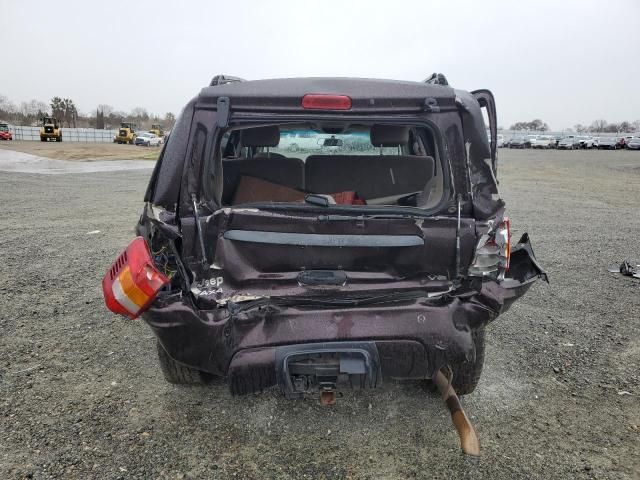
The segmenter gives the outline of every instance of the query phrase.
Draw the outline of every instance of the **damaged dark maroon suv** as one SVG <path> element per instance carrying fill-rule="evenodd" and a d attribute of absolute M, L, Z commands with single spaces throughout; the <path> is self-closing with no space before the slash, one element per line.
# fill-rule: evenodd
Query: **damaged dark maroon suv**
<path fill-rule="evenodd" d="M 277 385 L 288 398 L 320 391 L 327 402 L 344 381 L 357 388 L 378 386 L 385 379 L 435 379 L 443 371 L 459 394 L 473 392 L 483 365 L 485 327 L 545 273 L 535 259 L 526 234 L 516 243 L 511 242 L 505 207 L 497 189 L 496 120 L 493 96 L 487 89 L 469 93 L 451 88 L 441 74 L 422 82 L 335 78 L 312 78 L 248 81 L 219 75 L 185 107 L 161 153 L 144 198 L 146 204 L 137 227 L 138 236 L 108 270 L 102 285 L 109 309 L 133 318 L 141 315 L 157 336 L 160 365 L 169 383 L 201 382 L 225 376 L 234 394 L 246 394 Z M 490 132 L 489 142 L 482 110 L 486 110 Z"/>

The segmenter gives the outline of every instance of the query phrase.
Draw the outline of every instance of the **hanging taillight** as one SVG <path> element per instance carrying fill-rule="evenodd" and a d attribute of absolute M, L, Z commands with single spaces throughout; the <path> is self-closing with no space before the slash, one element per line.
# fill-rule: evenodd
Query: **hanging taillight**
<path fill-rule="evenodd" d="M 125 315 L 132 319 L 137 318 L 152 302 L 156 298 L 158 291 L 171 280 L 157 269 L 153 261 L 147 244 L 143 237 L 136 237 L 118 257 L 109 269 L 103 279 L 102 286 L 106 306 L 114 313 Z"/>
<path fill-rule="evenodd" d="M 510 247 L 510 222 L 508 217 L 503 217 L 502 221 L 498 223 L 497 227 L 481 237 L 476 247 L 476 253 L 473 261 L 468 271 L 469 275 L 482 277 L 487 276 L 494 276 L 498 277 L 504 274 L 509 268 L 511 248 Z"/>

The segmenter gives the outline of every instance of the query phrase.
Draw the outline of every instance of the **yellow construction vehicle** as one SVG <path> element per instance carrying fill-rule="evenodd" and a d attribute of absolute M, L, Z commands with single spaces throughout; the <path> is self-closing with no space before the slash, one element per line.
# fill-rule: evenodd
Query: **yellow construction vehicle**
<path fill-rule="evenodd" d="M 152 124 L 151 129 L 150 128 L 149 132 L 153 133 L 159 137 L 164 137 L 164 132 L 163 127 L 159 124 Z"/>
<path fill-rule="evenodd" d="M 40 132 L 40 140 L 44 142 L 48 141 L 50 139 L 55 139 L 56 142 L 62 142 L 62 134 L 60 126 L 56 118 L 50 117 L 43 117 L 41 121 Z"/>
<path fill-rule="evenodd" d="M 136 137 L 135 129 L 137 128 L 136 124 L 128 122 L 122 122 L 118 131 L 114 139 L 114 143 L 122 144 L 123 143 L 133 144 Z"/>

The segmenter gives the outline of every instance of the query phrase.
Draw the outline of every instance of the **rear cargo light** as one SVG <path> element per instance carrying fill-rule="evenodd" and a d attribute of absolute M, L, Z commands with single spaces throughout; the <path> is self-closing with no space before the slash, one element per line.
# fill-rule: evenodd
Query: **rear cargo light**
<path fill-rule="evenodd" d="M 510 247 L 510 222 L 508 217 L 504 217 L 497 227 L 481 237 L 476 248 L 476 254 L 473 262 L 469 269 L 469 275 L 474 276 L 491 276 L 502 277 L 509 268 L 511 248 Z"/>
<path fill-rule="evenodd" d="M 302 99 L 302 107 L 306 109 L 335 110 L 350 110 L 353 102 L 349 96 L 341 95 L 319 94 L 306 94 Z"/>
<path fill-rule="evenodd" d="M 117 314 L 121 314 L 133 319 L 137 318 L 151 303 L 156 297 L 159 290 L 171 281 L 165 275 L 156 268 L 147 244 L 143 237 L 137 237 L 129 245 L 117 258 L 105 275 L 102 282 L 103 294 L 107 308 Z"/>

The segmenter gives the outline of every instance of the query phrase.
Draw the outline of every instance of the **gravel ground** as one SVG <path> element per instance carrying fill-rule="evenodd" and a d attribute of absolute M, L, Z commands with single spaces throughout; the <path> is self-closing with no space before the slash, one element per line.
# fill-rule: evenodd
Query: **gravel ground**
<path fill-rule="evenodd" d="M 160 151 L 160 147 L 144 147 L 124 144 L 104 143 L 56 142 L 46 142 L 15 140 L 0 142 L 0 150 L 10 150 L 58 160 L 82 161 L 124 159 L 135 159 L 156 160 Z"/>
<path fill-rule="evenodd" d="M 462 457 L 448 414 L 438 398 L 417 384 L 390 384 L 371 392 L 345 392 L 335 407 L 321 407 L 315 399 L 288 402 L 275 391 L 233 399 L 224 385 L 187 388 L 165 384 L 156 362 L 155 341 L 145 324 L 113 316 L 103 306 L 100 283 L 104 271 L 130 239 L 150 171 L 115 172 L 49 176 L 4 172 L 0 177 L 1 227 L 0 246 L 0 478 L 7 478 L 275 478 L 279 479 L 524 478 L 640 478 L 640 280 L 607 273 L 607 267 L 626 258 L 639 258 L 640 152 L 567 152 L 501 151 L 500 176 L 515 235 L 529 230 L 538 257 L 548 270 L 552 285 L 540 283 L 489 328 L 485 370 L 477 391 L 462 400 L 478 431 L 483 453 L 479 462 Z"/>

